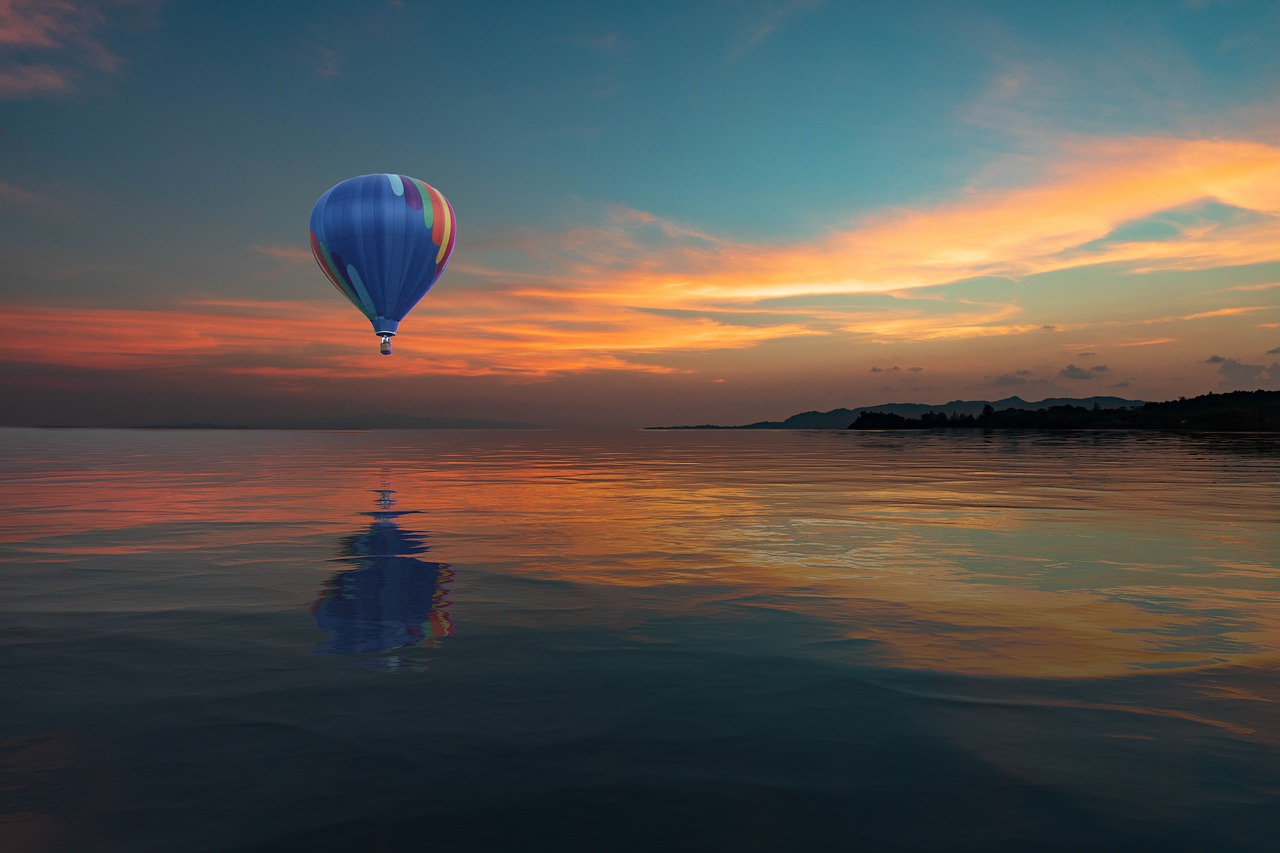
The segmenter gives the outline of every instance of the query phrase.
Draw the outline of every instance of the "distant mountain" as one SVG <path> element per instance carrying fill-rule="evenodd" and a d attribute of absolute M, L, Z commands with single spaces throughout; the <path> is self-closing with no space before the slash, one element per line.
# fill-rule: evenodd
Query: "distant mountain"
<path fill-rule="evenodd" d="M 533 423 L 436 416 L 432 417 L 422 417 L 390 413 L 386 413 L 352 418 L 348 422 L 366 424 L 352 428 L 381 429 L 538 429 L 542 426 Z"/>
<path fill-rule="evenodd" d="M 1008 409 L 1041 410 L 1064 405 L 1092 408 L 1095 404 L 1100 408 L 1111 409 L 1141 406 L 1144 401 L 1108 396 L 1096 396 L 1084 398 L 1049 398 L 1036 402 L 1028 402 L 1015 395 L 995 401 L 970 401 L 956 400 L 943 404 L 893 403 L 853 408 L 840 408 L 825 412 L 810 411 L 794 415 L 783 421 L 763 421 L 741 426 L 727 427 L 708 425 L 689 427 L 653 427 L 657 429 L 845 429 L 863 412 L 879 412 L 895 414 L 910 418 L 917 418 L 926 413 L 959 414 L 979 415 L 987 404 L 997 411 Z"/>
<path fill-rule="evenodd" d="M 408 429 L 540 429 L 540 425 L 531 423 L 437 416 L 423 417 L 392 413 L 375 413 L 339 417 L 243 424 L 189 423 L 140 425 L 136 428 L 157 429 L 241 429 L 330 430 Z"/>

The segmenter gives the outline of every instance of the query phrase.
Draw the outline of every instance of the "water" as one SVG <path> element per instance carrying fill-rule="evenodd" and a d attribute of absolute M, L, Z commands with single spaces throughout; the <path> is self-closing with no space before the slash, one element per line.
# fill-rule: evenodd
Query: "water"
<path fill-rule="evenodd" d="M 1243 435 L 758 432 L 404 432 L 334 433 L 2 430 L 0 444 L 0 848 L 7 851 L 466 850 L 1272 850 L 1280 821 L 1280 436 Z"/>

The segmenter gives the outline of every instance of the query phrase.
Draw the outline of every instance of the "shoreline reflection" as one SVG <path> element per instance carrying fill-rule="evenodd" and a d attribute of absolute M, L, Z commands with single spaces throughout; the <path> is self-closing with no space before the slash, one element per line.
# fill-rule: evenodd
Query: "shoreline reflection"
<path fill-rule="evenodd" d="M 378 510 L 360 514 L 374 519 L 368 527 L 340 540 L 338 561 L 347 565 L 325 581 L 311 611 L 317 625 L 328 637 L 314 650 L 318 654 L 362 655 L 392 652 L 415 648 L 436 648 L 442 639 L 455 633 L 447 597 L 455 574 L 448 564 L 420 559 L 417 555 L 428 553 L 427 534 L 402 526 L 401 518 L 419 513 L 414 510 L 394 510 L 394 492 L 385 481 L 376 493 Z M 378 669 L 425 668 L 425 660 L 393 654 L 368 661 Z"/>

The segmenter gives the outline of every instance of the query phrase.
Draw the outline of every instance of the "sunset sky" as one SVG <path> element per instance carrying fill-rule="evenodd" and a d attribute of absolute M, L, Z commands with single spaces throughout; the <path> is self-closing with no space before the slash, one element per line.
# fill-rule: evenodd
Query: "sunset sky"
<path fill-rule="evenodd" d="M 115 425 L 200 422 L 319 426 L 356 415 L 403 415 L 578 425 L 735 424 L 873 403 L 1106 395 L 1148 400 L 1280 385 L 1280 6 L 1276 0 L 1152 0 L 1148 2 L 714 0 L 675 2 L 355 2 L 186 2 L 154 0 L 0 0 L 0 424 Z M 307 222 L 314 201 L 340 179 L 378 171 L 413 175 L 439 188 L 455 206 L 459 233 L 448 271 L 401 326 L 393 358 L 380 357 L 370 324 L 326 282 L 309 253 Z"/>

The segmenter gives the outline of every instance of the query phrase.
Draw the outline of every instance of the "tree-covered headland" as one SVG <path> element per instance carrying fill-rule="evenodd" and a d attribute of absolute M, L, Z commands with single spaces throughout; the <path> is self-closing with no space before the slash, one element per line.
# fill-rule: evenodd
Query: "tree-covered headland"
<path fill-rule="evenodd" d="M 979 415 L 926 412 L 917 419 L 887 412 L 862 412 L 848 428 L 866 430 L 953 429 L 1029 429 L 1052 430 L 1072 429 L 1258 431 L 1280 431 L 1280 391 L 1257 390 L 1212 394 L 1163 402 L 1152 402 L 1128 408 L 1090 408 L 1067 405 L 1054 406 L 1041 410 L 1011 409 L 996 411 L 988 404 Z"/>

